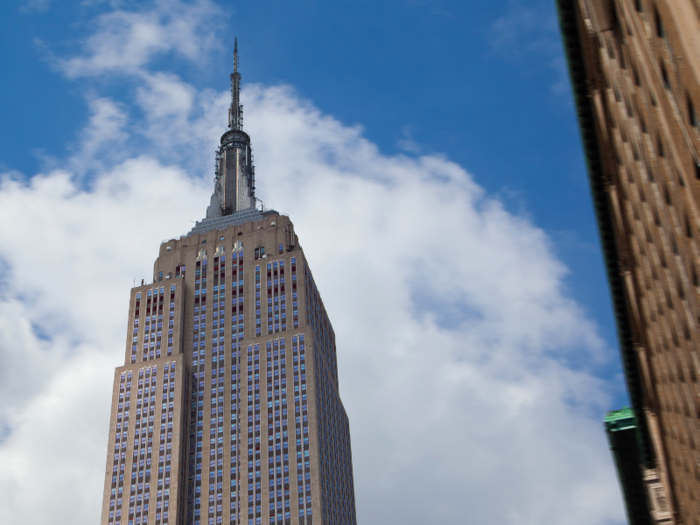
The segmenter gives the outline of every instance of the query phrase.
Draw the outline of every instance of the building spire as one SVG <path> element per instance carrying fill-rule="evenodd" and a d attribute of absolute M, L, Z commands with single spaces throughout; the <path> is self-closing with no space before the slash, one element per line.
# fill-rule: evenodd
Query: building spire
<path fill-rule="evenodd" d="M 234 68 L 233 72 L 230 76 L 231 80 L 231 94 L 232 98 L 231 102 L 231 106 L 229 110 L 229 128 L 233 130 L 241 130 L 243 125 L 242 106 L 240 103 L 240 86 L 241 76 L 238 70 L 238 59 L 237 38 L 235 38 L 234 49 Z"/>
<path fill-rule="evenodd" d="M 243 131 L 243 118 L 242 113 L 243 107 L 240 103 L 240 94 L 241 76 L 238 70 L 238 56 L 237 39 L 235 39 L 233 59 L 233 72 L 230 76 L 231 82 L 231 105 L 229 109 L 229 115 L 228 130 L 222 135 L 216 155 L 215 182 L 214 192 L 206 214 L 207 219 L 230 215 L 241 210 L 255 209 L 256 205 L 255 190 L 255 171 L 253 163 L 253 155 L 249 135 Z"/>

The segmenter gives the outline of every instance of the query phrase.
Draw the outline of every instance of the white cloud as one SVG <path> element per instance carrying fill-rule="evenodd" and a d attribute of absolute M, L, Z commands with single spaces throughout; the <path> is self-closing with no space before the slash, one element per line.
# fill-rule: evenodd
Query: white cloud
<path fill-rule="evenodd" d="M 565 292 L 566 267 L 553 255 L 548 237 L 527 218 L 515 215 L 482 189 L 465 169 L 439 156 L 386 156 L 363 137 L 361 128 L 343 126 L 285 87 L 248 86 L 244 93 L 247 126 L 256 148 L 258 195 L 292 217 L 337 333 L 341 393 L 350 417 L 359 523 L 445 523 L 602 525 L 623 522 L 622 506 L 600 420 L 607 403 L 606 386 L 593 372 L 607 352 L 586 315 Z M 137 72 L 133 105 L 104 98 L 91 98 L 92 118 L 64 167 L 23 180 L 9 174 L 0 178 L 0 264 L 4 269 L 0 289 L 1 428 L 9 429 L 0 442 L 0 522 L 27 525 L 96 523 L 100 510 L 113 368 L 123 363 L 128 291 L 134 279 L 148 278 L 161 240 L 185 233 L 203 215 L 211 188 L 206 170 L 188 174 L 190 152 L 213 163 L 213 150 L 224 125 L 228 93 L 199 92 L 180 78 L 146 68 L 152 55 L 176 47 L 164 30 L 183 23 L 176 15 L 117 12 L 113 28 L 102 17 L 84 55 L 66 62 L 66 75 Z M 87 186 L 80 174 L 87 165 L 94 172 Z M 206 53 L 207 45 L 194 45 L 194 54 Z M 102 153 L 111 146 L 120 151 L 112 157 Z M 144 156 L 143 137 L 154 147 Z M 190 4 L 214 12 L 210 3 Z M 135 107 L 146 116 L 134 121 Z M 204 15 L 193 27 L 205 27 Z"/>
<path fill-rule="evenodd" d="M 47 380 L 32 382 L 33 395 L 29 403 L 13 419 L 13 431 L 10 437 L 0 448 L 0 487 L 0 517 L 3 523 L 31 524 L 66 523 L 94 523 L 99 520 L 100 502 L 95 496 L 100 493 L 103 485 L 106 460 L 105 438 L 110 416 L 104 412 L 104 405 L 110 403 L 111 391 L 105 388 L 113 379 L 113 360 L 93 348 L 72 348 L 74 356 L 53 367 Z M 19 374 L 23 381 L 27 379 L 22 366 Z"/>
<path fill-rule="evenodd" d="M 551 253 L 545 234 L 525 219 L 510 214 L 486 194 L 462 168 L 439 157 L 385 157 L 354 128 L 348 128 L 296 98 L 289 89 L 254 86 L 245 91 L 251 133 L 256 144 L 260 193 L 292 215 L 338 335 L 341 389 L 351 419 L 358 509 L 362 524 L 391 521 L 445 523 L 463 519 L 465 513 L 483 523 L 609 523 L 620 516 L 620 502 L 599 420 L 605 401 L 605 387 L 589 371 L 566 366 L 572 354 L 589 366 L 597 360 L 601 344 L 591 323 L 563 291 L 564 268 Z M 6 178 L 0 188 L 0 224 L 21 216 L 15 227 L 0 229 L 0 253 L 12 276 L 4 283 L 2 309 L 14 330 L 4 331 L 3 361 L 10 363 L 13 397 L 2 418 L 13 430 L 0 449 L 0 487 L 7 500 L 0 503 L 3 522 L 40 524 L 50 521 L 29 511 L 40 497 L 74 500 L 79 491 L 87 501 L 82 521 L 71 518 L 71 505 L 58 506 L 54 521 L 93 522 L 99 511 L 112 368 L 122 361 L 127 295 L 132 277 L 147 277 L 159 240 L 186 232 L 189 219 L 202 217 L 209 185 L 147 157 L 137 157 L 99 173 L 89 191 L 63 171 L 34 176 L 28 184 Z M 63 459 L 31 455 L 48 435 L 66 435 L 75 420 L 96 443 L 87 448 L 66 439 Z M 47 483 L 32 486 L 21 481 L 28 470 Z M 28 361 L 14 358 L 19 347 L 31 357 Z M 93 400 L 85 413 L 83 395 Z M 42 341 L 31 327 L 49 335 Z M 82 486 L 83 475 L 95 483 Z M 51 253 L 49 268 L 42 254 Z"/>
<path fill-rule="evenodd" d="M 208 0 L 194 0 L 190 2 L 178 0 L 155 0 L 149 3 L 140 11 L 115 10 L 102 15 L 92 22 L 96 29 L 83 43 L 83 51 L 79 56 L 57 62 L 59 67 L 68 77 L 93 76 L 114 73 L 138 75 L 155 58 L 169 52 L 201 66 L 208 53 L 216 44 L 213 30 L 217 28 L 223 12 L 219 6 Z"/>
<path fill-rule="evenodd" d="M 411 154 L 417 154 L 422 153 L 422 149 L 421 145 L 416 142 L 413 136 L 413 126 L 409 125 L 402 126 L 401 133 L 402 136 L 397 142 L 398 147 L 405 152 Z"/>
<path fill-rule="evenodd" d="M 159 73 L 148 76 L 146 88 L 138 88 L 138 99 L 141 106 L 146 110 L 149 120 L 161 124 L 168 119 L 175 117 L 177 124 L 185 124 L 193 105 L 195 91 L 192 87 L 173 75 Z"/>
<path fill-rule="evenodd" d="M 92 98 L 87 101 L 90 111 L 89 120 L 80 135 L 78 146 L 79 150 L 72 155 L 70 161 L 70 167 L 76 174 L 83 174 L 90 170 L 99 169 L 114 163 L 117 159 L 123 159 L 124 143 L 128 137 L 128 133 L 124 128 L 128 119 L 124 109 L 115 101 L 105 98 Z"/>
<path fill-rule="evenodd" d="M 601 344 L 590 321 L 563 292 L 564 267 L 552 254 L 545 234 L 525 219 L 508 214 L 498 201 L 488 198 L 461 167 L 437 157 L 385 157 L 355 129 L 350 129 L 297 101 L 287 89 L 256 87 L 247 92 L 248 122 L 256 144 L 260 192 L 283 206 L 293 219 L 338 334 L 341 390 L 351 418 L 360 522 L 448 523 L 468 519 L 485 523 L 606 523 L 620 516 L 619 498 L 599 420 L 605 401 L 605 387 L 591 373 L 566 366 L 573 357 L 591 366 L 601 358 Z"/>
<path fill-rule="evenodd" d="M 127 300 L 122 294 L 124 287 L 131 286 L 133 278 L 150 278 L 149 260 L 136 260 L 131 252 L 146 250 L 153 254 L 174 223 L 186 228 L 188 210 L 192 218 L 198 217 L 197 206 L 187 208 L 187 203 L 174 204 L 182 194 L 197 194 L 206 199 L 206 192 L 173 168 L 165 168 L 151 159 L 135 158 L 99 175 L 90 191 L 79 189 L 78 180 L 61 171 L 37 175 L 28 182 L 4 178 L 0 184 L 0 233 L 3 245 L 0 255 L 6 266 L 1 292 L 4 323 L 2 349 L 5 359 L 3 385 L 28 385 L 26 389 L 16 388 L 13 393 L 30 392 L 44 381 L 31 380 L 40 370 L 44 375 L 51 372 L 45 369 L 71 357 L 72 347 L 89 342 L 104 351 L 121 347 L 124 336 L 120 319 Z M 156 205 L 161 211 L 155 219 L 147 210 Z M 13 407 L 1 406 L 0 417 Z"/>
<path fill-rule="evenodd" d="M 144 149 L 152 153 L 156 152 L 160 157 L 181 162 L 186 166 L 201 172 L 204 168 L 213 175 L 214 169 L 213 152 L 222 130 L 226 125 L 226 109 L 230 103 L 230 96 L 207 90 L 199 92 L 176 75 L 157 73 L 143 75 L 143 80 L 136 90 L 136 104 L 144 116 L 143 121 L 133 127 L 135 133 L 148 140 L 148 147 Z"/>
<path fill-rule="evenodd" d="M 49 10 L 52 0 L 25 0 L 21 5 L 21 10 L 26 12 L 30 12 L 43 13 Z"/>

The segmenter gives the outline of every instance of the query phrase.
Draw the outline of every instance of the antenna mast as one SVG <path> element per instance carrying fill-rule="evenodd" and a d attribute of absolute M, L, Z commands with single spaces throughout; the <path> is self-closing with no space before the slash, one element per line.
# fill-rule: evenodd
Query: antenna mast
<path fill-rule="evenodd" d="M 231 81 L 231 106 L 229 110 L 229 128 L 235 130 L 241 130 L 243 125 L 243 117 L 242 115 L 243 109 L 240 103 L 240 86 L 241 76 L 238 70 L 238 60 L 237 39 L 236 37 L 234 45 L 234 72 L 230 75 Z"/>

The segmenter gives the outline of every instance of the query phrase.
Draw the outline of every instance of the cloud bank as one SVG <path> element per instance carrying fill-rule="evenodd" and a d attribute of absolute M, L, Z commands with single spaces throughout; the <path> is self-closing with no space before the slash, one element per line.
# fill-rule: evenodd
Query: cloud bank
<path fill-rule="evenodd" d="M 511 213 L 462 167 L 439 156 L 387 156 L 363 137 L 362 129 L 344 125 L 299 97 L 289 86 L 245 86 L 246 126 L 255 147 L 259 197 L 293 219 L 337 334 L 341 394 L 350 417 L 359 523 L 444 523 L 603 525 L 624 522 L 621 501 L 600 422 L 608 400 L 604 383 L 594 373 L 607 353 L 593 323 L 565 291 L 566 267 L 555 257 L 547 235 L 527 218 Z M 132 94 L 119 100 L 85 95 L 93 116 L 60 168 L 26 178 L 8 172 L 0 177 L 0 356 L 0 522 L 32 525 L 54 523 L 93 524 L 99 517 L 105 461 L 113 368 L 123 363 L 128 291 L 134 279 L 148 278 L 160 241 L 183 234 L 205 213 L 212 173 L 191 166 L 212 164 L 217 135 L 224 131 L 228 94 L 196 90 L 187 80 L 153 68 L 149 58 L 160 52 L 196 63 L 212 49 L 207 24 L 218 16 L 216 4 L 167 2 L 172 14 L 162 16 L 164 2 L 158 2 L 140 12 L 114 11 L 100 18 L 80 54 L 63 60 L 64 73 L 71 78 L 110 75 L 131 79 Z M 176 27 L 184 41 L 166 37 Z"/>

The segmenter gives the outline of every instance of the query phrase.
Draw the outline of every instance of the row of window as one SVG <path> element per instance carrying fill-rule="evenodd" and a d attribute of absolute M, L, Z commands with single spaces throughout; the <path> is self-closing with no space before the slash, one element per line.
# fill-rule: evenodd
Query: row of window
<path fill-rule="evenodd" d="M 143 341 L 141 360 L 146 361 L 160 358 L 162 354 L 163 338 L 162 328 L 163 322 L 163 309 L 165 288 L 162 287 L 147 291 L 147 302 L 145 322 L 140 324 L 141 292 L 137 293 L 136 297 L 133 328 L 132 333 L 132 346 L 130 360 L 131 364 L 136 364 L 137 358 L 139 337 L 142 337 Z M 175 285 L 171 285 L 170 293 L 169 314 L 166 355 L 172 356 L 174 317 Z M 143 327 L 143 331 L 139 332 L 139 325 Z"/>
<path fill-rule="evenodd" d="M 231 385 L 229 394 L 231 398 L 230 420 L 223 406 L 226 399 L 224 391 L 224 376 L 227 351 L 221 327 L 225 326 L 222 296 L 223 285 L 217 288 L 216 279 L 212 290 L 216 296 L 212 318 L 212 347 L 211 377 L 205 384 L 204 371 L 207 355 L 202 333 L 206 333 L 206 297 L 204 293 L 207 261 L 201 260 L 199 265 L 199 296 L 195 300 L 195 332 L 198 336 L 193 353 L 194 384 L 190 415 L 190 470 L 193 474 L 188 483 L 189 518 L 196 525 L 221 519 L 225 479 L 230 478 L 230 523 L 240 523 L 246 519 L 239 504 L 241 484 L 248 469 L 248 520 L 260 521 L 261 470 L 260 381 L 259 345 L 248 347 L 249 362 L 243 371 L 240 366 L 236 338 L 231 340 Z M 271 373 L 268 393 L 272 403 L 278 403 L 276 419 L 273 415 L 271 443 L 276 439 L 279 450 L 288 449 L 286 393 L 286 367 L 282 370 L 283 359 L 277 358 L 277 374 Z M 242 315 L 242 287 L 238 290 L 243 268 L 241 260 L 233 263 L 231 273 L 237 284 L 232 286 L 233 306 L 236 315 Z M 289 452 L 282 452 L 273 458 L 280 458 L 279 473 L 275 462 L 273 468 L 279 482 L 281 494 L 289 491 Z M 204 393 L 211 390 L 209 413 L 209 479 L 202 470 L 206 431 L 204 424 L 205 414 Z M 246 402 L 245 397 L 238 395 L 243 382 L 247 385 L 248 403 L 247 421 L 240 417 L 239 405 Z M 229 435 L 231 448 L 230 471 L 223 470 L 225 433 Z M 299 407 L 299 446 L 304 448 L 301 427 L 303 420 L 307 420 L 306 403 Z M 225 260 L 214 258 L 214 270 L 220 281 L 225 266 Z M 245 436 L 248 432 L 248 461 L 242 464 L 240 455 L 245 449 Z M 271 297 L 268 306 L 272 310 L 282 307 L 286 313 L 286 302 L 282 305 Z M 256 317 L 260 316 L 260 286 L 256 288 Z M 289 511 L 289 496 L 282 499 L 281 515 Z M 300 481 L 304 479 L 304 449 L 300 447 L 302 472 Z M 202 509 L 202 503 L 207 501 L 201 494 L 209 488 L 208 504 Z M 260 280 L 260 267 L 256 267 L 256 285 Z M 304 422 L 306 440 L 308 444 L 308 420 Z M 306 402 L 304 369 L 303 398 Z M 296 363 L 297 381 L 300 374 Z M 230 433 L 223 430 L 230 426 Z M 240 377 L 248 372 L 247 378 Z M 241 300 L 236 302 L 238 294 Z"/>
<path fill-rule="evenodd" d="M 162 399 L 161 422 L 159 430 L 160 444 L 158 451 L 158 463 L 155 507 L 150 509 L 152 453 L 155 430 L 154 419 L 156 405 L 154 396 L 148 396 L 149 392 L 154 394 L 157 387 L 158 365 L 143 368 L 138 371 L 138 406 L 134 416 L 134 438 L 131 461 L 131 478 L 128 510 L 122 514 L 124 487 L 128 446 L 129 422 L 128 409 L 124 413 L 124 418 L 118 410 L 115 441 L 115 452 L 109 508 L 109 522 L 121 525 L 123 519 L 132 525 L 148 522 L 149 510 L 155 514 L 157 523 L 168 524 L 173 422 L 173 402 L 167 399 L 172 399 L 174 390 L 176 363 L 164 363 L 162 370 Z M 120 374 L 120 400 L 125 399 L 128 408 L 134 378 L 131 370 Z"/>
<path fill-rule="evenodd" d="M 236 385 L 239 379 L 236 349 L 232 351 L 231 424 L 231 519 L 236 520 L 238 497 L 236 487 L 240 488 L 241 474 L 237 455 L 239 451 L 234 432 L 243 433 L 248 430 L 249 459 L 248 463 L 250 492 L 249 497 L 249 519 L 256 519 L 255 514 L 259 514 L 257 502 L 260 494 L 260 436 L 260 401 L 259 344 L 248 348 L 248 425 L 236 421 L 238 403 L 243 400 L 238 399 Z M 212 391 L 210 425 L 210 498 L 208 511 L 211 519 L 218 514 L 223 484 L 218 481 L 222 477 L 223 437 L 224 418 L 222 377 L 211 381 Z M 203 481 L 201 472 L 203 428 L 202 422 L 204 383 L 199 381 L 203 391 L 193 395 L 191 418 L 191 435 L 196 436 L 196 444 L 190 449 L 190 467 L 200 475 L 192 478 L 194 484 L 191 501 L 193 508 L 192 516 L 195 522 L 200 521 L 202 516 L 197 511 L 201 512 L 201 486 Z M 278 378 L 275 385 L 274 374 L 270 374 L 268 389 L 269 408 L 277 404 L 276 419 L 280 420 L 279 428 L 273 427 L 270 444 L 276 437 L 278 450 L 282 441 L 282 450 L 287 449 L 286 402 L 286 373 L 282 371 L 284 356 L 283 341 L 280 349 L 275 348 Z M 289 465 L 279 464 L 279 485 L 289 485 Z M 225 359 L 225 352 L 221 349 L 216 356 L 212 355 L 213 369 Z M 206 354 L 199 350 L 196 356 L 201 364 L 206 358 Z M 296 383 L 297 401 L 299 394 L 299 376 L 297 363 Z M 303 401 L 306 400 L 306 382 L 304 373 L 303 378 Z M 304 422 L 306 444 L 308 448 L 308 423 Z M 215 479 L 216 481 L 216 498 L 212 498 Z M 306 403 L 302 404 L 301 412 L 306 412 Z M 300 427 L 298 445 L 302 446 Z M 200 378 L 201 372 L 195 375 L 195 381 Z M 295 350 L 294 362 L 299 360 Z M 273 356 L 270 349 L 270 363 Z M 283 395 L 280 403 L 280 389 Z M 302 469 L 305 460 L 301 459 Z M 302 448 L 300 456 L 304 458 Z M 288 463 L 288 457 L 283 462 Z M 271 451 L 276 450 L 270 446 Z"/>

